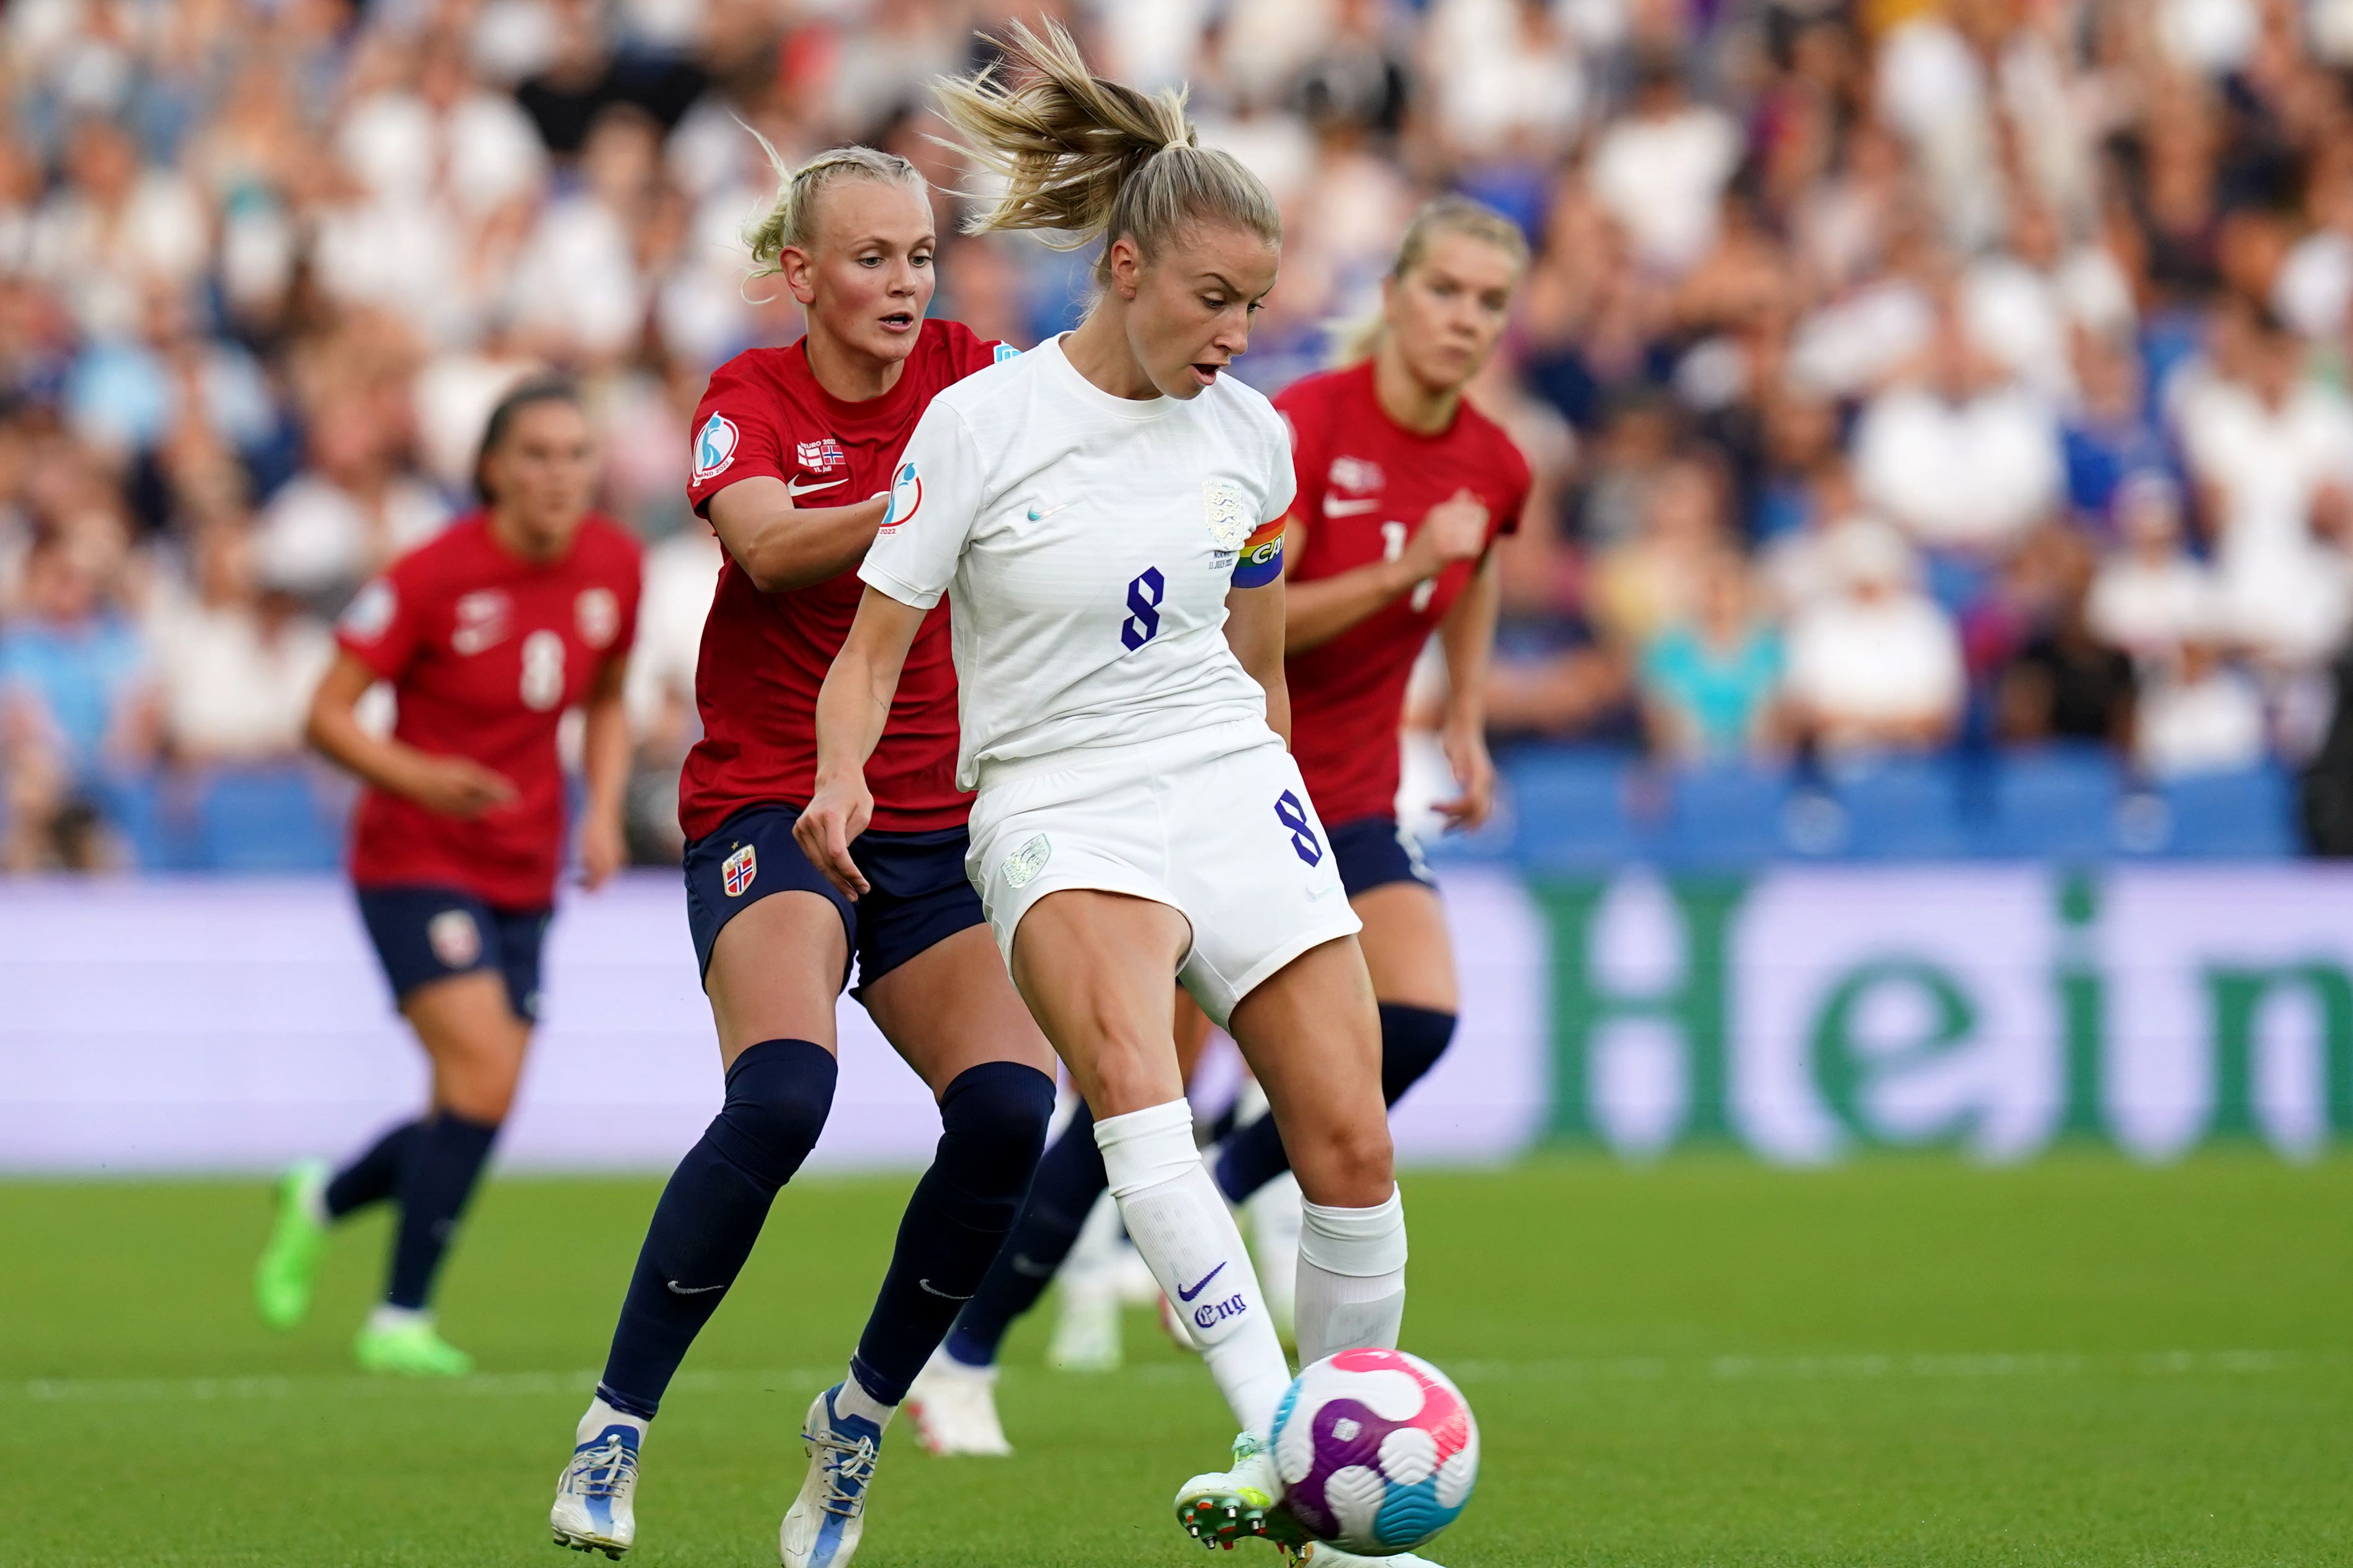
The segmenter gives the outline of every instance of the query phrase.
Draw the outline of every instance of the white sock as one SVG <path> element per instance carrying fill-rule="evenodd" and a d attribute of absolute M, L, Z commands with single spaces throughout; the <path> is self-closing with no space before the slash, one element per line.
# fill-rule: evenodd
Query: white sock
<path fill-rule="evenodd" d="M 430 1310 L 403 1308 L 380 1302 L 371 1312 L 365 1326 L 372 1331 L 385 1331 L 404 1330 L 417 1326 L 431 1326 L 433 1316 Z"/>
<path fill-rule="evenodd" d="M 1302 1364 L 1310 1364 L 1341 1350 L 1362 1347 L 1396 1348 L 1404 1311 L 1407 1242 L 1400 1194 L 1394 1189 L 1386 1203 L 1370 1208 L 1342 1208 L 1303 1203 L 1297 1288 L 1296 1336 Z"/>
<path fill-rule="evenodd" d="M 1292 1376 L 1241 1237 L 1194 1143 L 1190 1108 L 1181 1100 L 1097 1121 L 1094 1131 L 1113 1195 L 1133 1241 L 1189 1328 L 1219 1387 L 1244 1429 L 1264 1433 Z"/>
<path fill-rule="evenodd" d="M 834 1401 L 834 1407 L 839 1414 L 859 1417 L 873 1422 L 878 1427 L 886 1427 L 898 1406 L 887 1405 L 875 1398 L 860 1381 L 853 1366 L 847 1374 Z"/>
<path fill-rule="evenodd" d="M 617 1425 L 635 1427 L 641 1442 L 650 1425 L 648 1420 L 617 1409 L 600 1397 L 593 1398 L 576 1430 L 576 1442 L 582 1444 L 592 1442 L 610 1427 Z"/>

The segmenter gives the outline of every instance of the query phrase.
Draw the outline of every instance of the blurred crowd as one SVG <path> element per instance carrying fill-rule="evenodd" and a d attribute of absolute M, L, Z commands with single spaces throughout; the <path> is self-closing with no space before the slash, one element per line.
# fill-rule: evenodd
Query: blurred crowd
<path fill-rule="evenodd" d="M 977 61 L 979 31 L 1015 15 L 1061 16 L 1109 72 L 1145 86 L 1185 80 L 1203 134 L 1261 174 L 1287 215 L 1283 274 L 1241 370 L 1268 391 L 1324 363 L 1334 321 L 1363 311 L 1416 201 L 1454 187 L 1510 213 L 1536 247 L 1510 339 L 1474 394 L 1529 453 L 1538 486 L 1504 563 L 1505 613 L 1489 703 L 1498 736 L 1637 745 L 1672 761 L 1766 764 L 2058 742 L 2108 748 L 2150 779 L 2334 755 L 2337 664 L 2353 622 L 2353 0 L 1083 0 L 1050 6 L 920 0 L 11 0 L 0 31 L 0 868 L 121 862 L 113 805 L 131 783 L 287 763 L 339 608 L 378 565 L 465 508 L 480 421 L 503 389 L 544 364 L 582 377 L 605 434 L 608 507 L 649 543 L 648 595 L 631 698 L 643 754 L 631 818 L 645 858 L 672 856 L 675 764 L 692 737 L 692 658 L 718 556 L 683 506 L 690 413 L 710 368 L 740 349 L 798 335 L 790 299 L 744 285 L 741 232 L 774 190 L 751 126 L 792 157 L 852 139 L 913 158 L 941 189 L 940 313 L 1025 345 L 1066 326 L 1083 305 L 1083 262 L 1020 237 L 954 238 L 959 167 L 928 138 L 927 81 Z"/>

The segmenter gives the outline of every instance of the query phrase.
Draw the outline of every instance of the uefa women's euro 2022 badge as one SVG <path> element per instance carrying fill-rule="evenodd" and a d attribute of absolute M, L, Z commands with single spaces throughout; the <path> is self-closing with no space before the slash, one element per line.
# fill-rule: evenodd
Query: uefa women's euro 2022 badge
<path fill-rule="evenodd" d="M 1241 488 L 1229 481 L 1212 479 L 1204 482 L 1205 517 L 1213 555 L 1213 564 L 1219 568 L 1230 567 L 1251 531 L 1251 523 Z"/>

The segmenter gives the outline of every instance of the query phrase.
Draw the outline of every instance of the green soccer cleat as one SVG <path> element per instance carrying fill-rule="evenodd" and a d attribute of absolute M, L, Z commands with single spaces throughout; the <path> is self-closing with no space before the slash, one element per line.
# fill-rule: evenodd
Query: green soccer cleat
<path fill-rule="evenodd" d="M 1239 1540 L 1282 1534 L 1282 1521 L 1274 1509 L 1282 1489 L 1270 1442 L 1257 1433 L 1244 1432 L 1236 1437 L 1232 1448 L 1233 1465 L 1229 1470 L 1195 1476 L 1181 1488 L 1175 1503 L 1177 1521 L 1204 1547 L 1232 1549 Z"/>
<path fill-rule="evenodd" d="M 296 1328 L 308 1315 L 328 1233 L 321 1201 L 329 1175 L 323 1162 L 309 1161 L 295 1164 L 278 1184 L 278 1212 L 273 1229 L 256 1266 L 255 1300 L 262 1320 L 270 1328 L 283 1331 Z"/>
<path fill-rule="evenodd" d="M 361 1330 L 354 1345 L 357 1363 L 362 1371 L 415 1377 L 462 1377 L 473 1373 L 473 1357 L 443 1341 L 429 1320 L 417 1315 L 395 1323 L 380 1323 L 374 1319 Z"/>

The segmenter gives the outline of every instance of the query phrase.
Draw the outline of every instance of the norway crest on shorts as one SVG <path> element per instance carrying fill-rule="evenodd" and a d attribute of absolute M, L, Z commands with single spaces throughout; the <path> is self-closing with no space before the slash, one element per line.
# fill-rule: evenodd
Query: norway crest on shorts
<path fill-rule="evenodd" d="M 723 864 L 723 883 L 725 893 L 732 898 L 741 898 L 753 884 L 756 876 L 756 856 L 754 845 L 746 844 L 734 850 Z"/>
<path fill-rule="evenodd" d="M 1221 567 L 1229 566 L 1251 532 L 1252 522 L 1241 487 L 1227 480 L 1213 479 L 1204 481 L 1205 518 L 1215 563 Z"/>

